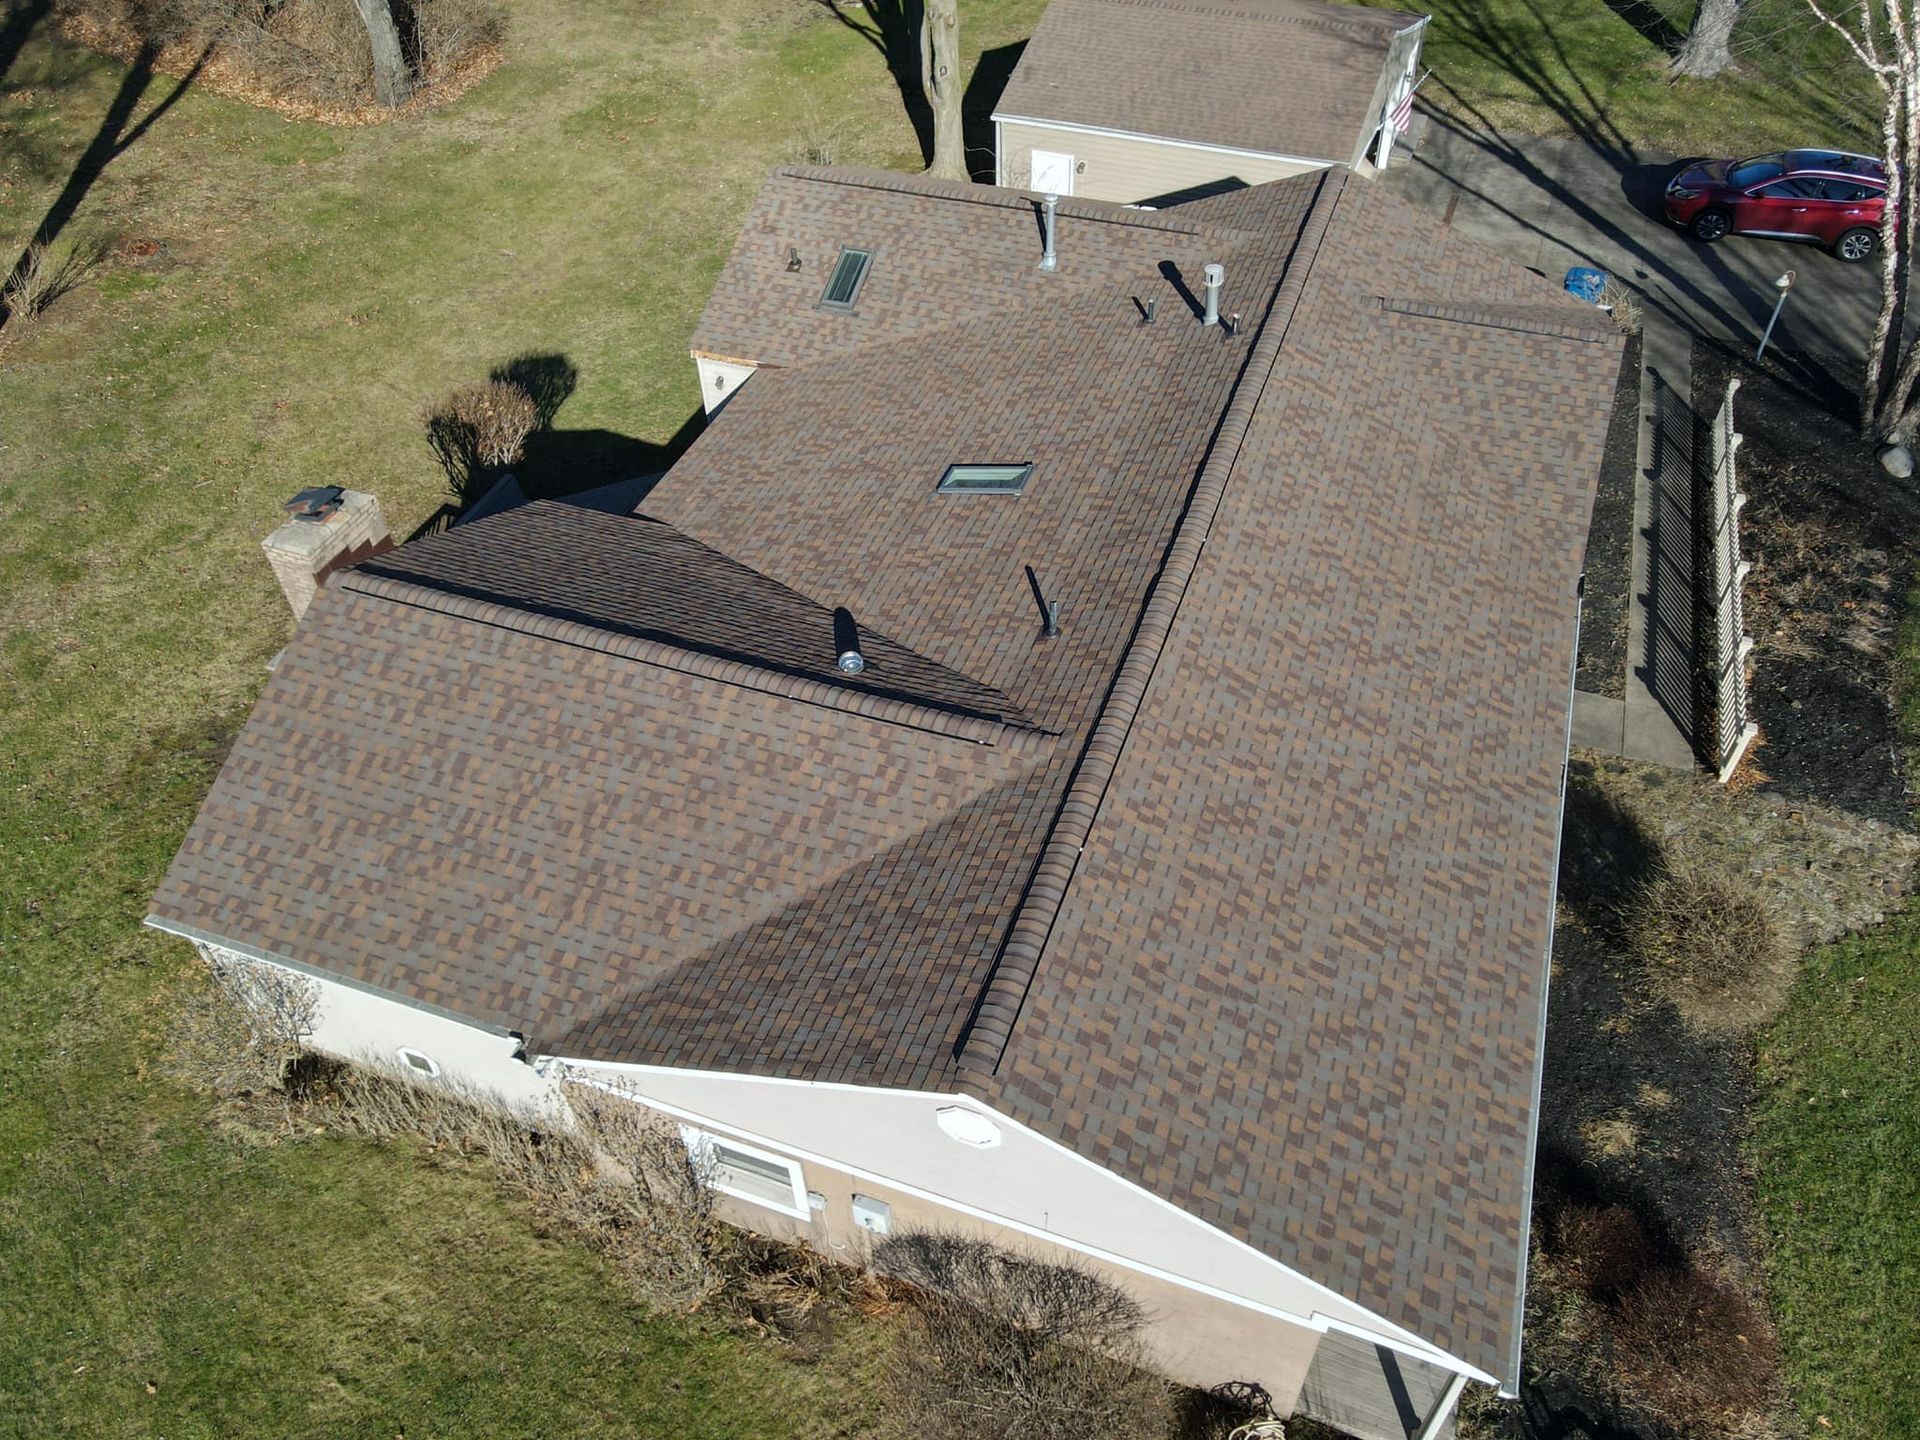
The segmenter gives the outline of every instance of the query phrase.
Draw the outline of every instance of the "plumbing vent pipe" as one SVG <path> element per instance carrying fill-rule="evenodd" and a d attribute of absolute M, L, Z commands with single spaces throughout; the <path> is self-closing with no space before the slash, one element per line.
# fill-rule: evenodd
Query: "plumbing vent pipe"
<path fill-rule="evenodd" d="M 1054 272 L 1058 268 L 1056 248 L 1056 212 L 1059 195 L 1050 193 L 1044 196 L 1042 209 L 1043 229 L 1043 255 L 1038 268 L 1046 272 Z"/>
<path fill-rule="evenodd" d="M 857 624 L 850 612 L 844 608 L 837 608 L 833 615 L 833 621 L 837 668 L 844 674 L 855 675 L 864 671 L 864 657 L 861 651 Z"/>
<path fill-rule="evenodd" d="M 1219 302 L 1221 288 L 1224 282 L 1224 269 L 1219 263 L 1208 263 L 1203 267 L 1204 307 L 1203 325 L 1211 326 L 1219 324 Z"/>

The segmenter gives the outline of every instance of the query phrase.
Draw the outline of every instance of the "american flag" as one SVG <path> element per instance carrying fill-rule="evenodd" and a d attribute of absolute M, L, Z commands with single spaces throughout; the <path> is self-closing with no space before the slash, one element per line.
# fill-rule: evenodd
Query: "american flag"
<path fill-rule="evenodd" d="M 1414 93 L 1410 88 L 1390 112 L 1390 122 L 1397 133 L 1405 134 L 1410 128 L 1414 107 Z"/>

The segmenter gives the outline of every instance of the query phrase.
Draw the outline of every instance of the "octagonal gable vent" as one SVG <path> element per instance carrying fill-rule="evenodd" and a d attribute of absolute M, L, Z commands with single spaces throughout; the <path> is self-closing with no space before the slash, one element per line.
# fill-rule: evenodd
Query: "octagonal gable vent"
<path fill-rule="evenodd" d="M 991 1148 L 999 1146 L 1002 1140 L 1000 1129 L 989 1117 L 974 1109 L 958 1105 L 942 1107 L 936 1111 L 936 1121 L 940 1129 L 952 1139 L 976 1148 Z"/>

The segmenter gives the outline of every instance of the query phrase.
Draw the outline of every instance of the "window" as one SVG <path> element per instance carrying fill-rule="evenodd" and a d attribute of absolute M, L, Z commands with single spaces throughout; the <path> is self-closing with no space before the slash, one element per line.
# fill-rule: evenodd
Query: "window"
<path fill-rule="evenodd" d="M 950 466 L 939 481 L 937 491 L 945 493 L 1018 494 L 1022 491 L 1033 468 L 1031 463 L 1017 464 L 958 464 Z"/>
<path fill-rule="evenodd" d="M 407 1047 L 400 1047 L 396 1052 L 397 1057 L 411 1072 L 429 1078 L 437 1077 L 441 1070 L 433 1059 L 421 1052 Z"/>
<path fill-rule="evenodd" d="M 1778 199 L 1812 199 L 1825 198 L 1824 182 L 1817 177 L 1796 177 L 1777 181 L 1758 190 L 1755 195 L 1763 198 Z"/>
<path fill-rule="evenodd" d="M 873 260 L 873 251 L 843 247 L 819 302 L 821 308 L 851 311 Z"/>
<path fill-rule="evenodd" d="M 802 1170 L 799 1163 L 732 1139 L 716 1136 L 689 1126 L 682 1126 L 682 1137 L 696 1164 L 703 1168 L 711 1185 L 721 1193 L 755 1203 L 802 1220 L 812 1219 Z"/>

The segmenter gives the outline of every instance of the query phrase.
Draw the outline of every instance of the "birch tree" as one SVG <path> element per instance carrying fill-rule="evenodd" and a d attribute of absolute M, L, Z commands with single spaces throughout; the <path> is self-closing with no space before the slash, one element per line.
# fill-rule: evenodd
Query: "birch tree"
<path fill-rule="evenodd" d="M 940 178 L 964 181 L 969 178 L 966 166 L 963 133 L 961 75 L 958 57 L 958 23 L 957 0 L 925 0 L 920 36 L 923 90 L 933 114 L 934 152 L 927 174 Z"/>
<path fill-rule="evenodd" d="M 1882 299 L 1862 378 L 1860 420 L 1863 435 L 1891 443 L 1911 444 L 1920 415 L 1920 341 L 1903 345 L 1912 279 L 1917 207 L 1906 200 L 1920 170 L 1920 16 L 1915 7 L 1920 0 L 1856 0 L 1851 9 L 1827 9 L 1820 0 L 1806 0 L 1815 16 L 1843 39 L 1858 62 L 1873 76 L 1882 93 L 1882 143 L 1888 182 L 1880 239 Z"/>
<path fill-rule="evenodd" d="M 1673 75 L 1704 79 L 1716 77 L 1732 65 L 1730 42 L 1732 32 L 1748 0 L 1700 0 L 1691 29 L 1671 62 L 1670 70 Z"/>

